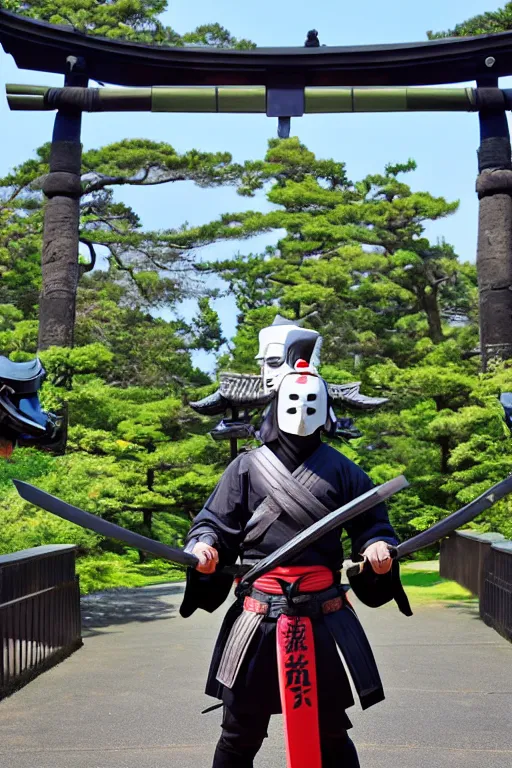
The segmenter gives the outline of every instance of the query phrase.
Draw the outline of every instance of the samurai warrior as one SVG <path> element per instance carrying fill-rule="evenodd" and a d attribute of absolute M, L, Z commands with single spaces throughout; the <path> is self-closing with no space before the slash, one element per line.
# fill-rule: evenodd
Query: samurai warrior
<path fill-rule="evenodd" d="M 384 700 L 383 688 L 369 643 L 339 579 L 344 555 L 339 527 L 306 548 L 290 563 L 270 571 L 246 588 L 237 586 L 235 603 L 229 608 L 216 643 L 205 692 L 223 703 L 222 733 L 215 752 L 213 768 L 250 768 L 263 742 L 271 715 L 283 712 L 288 768 L 356 768 L 359 764 L 356 749 L 348 734 L 351 724 L 346 712 L 354 703 L 350 682 L 337 649 L 341 652 L 364 710 Z M 322 435 L 333 435 L 337 427 L 328 385 L 318 374 L 312 358 L 319 334 L 280 324 L 260 332 L 260 352 L 264 395 L 272 394 L 259 433 L 262 446 L 238 456 L 229 466 L 189 531 L 186 550 L 198 557 L 199 565 L 189 572 L 181 613 L 186 618 L 199 607 L 211 612 L 225 602 L 233 580 L 221 570 L 240 558 L 243 565 L 254 565 L 315 521 L 373 488 L 370 479 L 359 467 L 322 440 Z M 410 609 L 388 546 L 398 543 L 384 504 L 379 504 L 346 524 L 354 561 L 363 559 L 371 566 L 369 578 L 357 576 L 358 594 L 367 603 L 378 606 L 394 598 L 402 611 L 410 616 Z"/>

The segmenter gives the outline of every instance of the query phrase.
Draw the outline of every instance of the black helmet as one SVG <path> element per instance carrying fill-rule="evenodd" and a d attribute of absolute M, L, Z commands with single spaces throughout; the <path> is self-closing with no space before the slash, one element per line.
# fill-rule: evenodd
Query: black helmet
<path fill-rule="evenodd" d="M 0 437 L 5 444 L 28 446 L 53 447 L 59 441 L 62 428 L 61 419 L 53 414 L 42 410 L 38 395 L 39 390 L 46 376 L 46 372 L 39 359 L 26 362 L 14 362 L 0 355 Z"/>

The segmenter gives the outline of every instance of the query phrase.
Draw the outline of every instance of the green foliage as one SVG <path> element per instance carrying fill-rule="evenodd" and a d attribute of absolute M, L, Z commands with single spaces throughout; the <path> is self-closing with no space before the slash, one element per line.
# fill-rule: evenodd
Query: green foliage
<path fill-rule="evenodd" d="M 99 545 L 98 536 L 41 510 L 21 500 L 13 486 L 4 489 L 0 517 L 2 524 L 0 528 L 0 554 L 56 543 L 76 544 L 80 553 L 89 553 L 95 551 Z M 65 486 L 65 474 L 57 470 L 44 477 L 38 476 L 36 483 L 58 495 L 65 495 L 66 489 L 69 493 L 69 486 Z M 87 493 L 83 488 L 73 489 L 72 501 L 87 500 Z M 88 507 L 92 506 L 89 499 Z"/>
<path fill-rule="evenodd" d="M 347 178 L 343 163 L 319 159 L 296 139 L 270 141 L 266 158 L 235 167 L 228 155 L 191 152 L 179 156 L 168 144 L 128 140 L 84 155 L 81 237 L 108 249 L 108 266 L 82 274 L 78 297 L 74 349 L 49 348 L 41 356 L 50 375 L 42 395 L 49 408 L 67 400 L 70 423 L 67 456 L 56 458 L 24 449 L 0 466 L 0 553 L 51 542 L 78 544 L 84 591 L 178 577 L 182 573 L 117 543 L 79 529 L 20 501 L 10 484 L 12 477 L 23 478 L 95 514 L 174 546 L 182 546 L 191 519 L 202 507 L 228 461 L 228 448 L 207 435 L 214 422 L 196 415 L 186 403 L 212 392 L 217 385 L 191 363 L 192 350 L 217 351 L 219 369 L 256 373 L 257 333 L 279 313 L 322 331 L 322 374 L 333 383 L 361 381 L 364 393 L 388 396 L 388 405 L 374 413 L 357 414 L 356 423 L 364 436 L 340 449 L 366 469 L 377 484 L 404 472 L 412 485 L 390 502 L 390 516 L 401 538 L 413 535 L 463 504 L 509 473 L 512 447 L 498 400 L 501 391 L 512 391 L 512 367 L 506 362 L 481 375 L 474 349 L 478 345 L 476 271 L 474 265 L 461 263 L 449 244 L 428 242 L 424 226 L 454 213 L 458 204 L 415 190 L 405 181 L 416 169 L 412 160 L 354 182 Z M 48 147 L 43 149 L 0 181 L 0 350 L 14 359 L 28 359 L 36 350 L 41 212 L 40 178 L 47 171 Z M 173 231 L 145 232 L 135 211 L 115 201 L 112 190 L 119 184 L 159 183 L 190 179 L 200 186 L 233 182 L 245 197 L 263 189 L 274 206 L 270 212 L 227 213 L 215 221 Z M 218 240 L 242 239 L 274 230 L 279 242 L 262 253 L 240 253 L 220 262 L 197 262 L 193 249 Z M 209 274 L 221 277 L 238 302 L 237 330 L 227 352 L 219 318 L 209 301 L 223 293 L 207 289 Z M 512 507 L 506 499 L 473 524 L 479 530 L 497 530 L 512 537 Z M 159 308 L 172 309 L 186 295 L 198 296 L 198 315 L 189 323 L 157 317 Z"/>
<path fill-rule="evenodd" d="M 190 434 L 200 421 L 175 398 L 163 396 L 163 391 L 110 387 L 100 380 L 76 376 L 69 394 L 70 434 L 67 456 L 58 459 L 32 451 L 16 450 L 12 461 L 1 464 L 0 483 L 3 488 L 3 502 L 0 511 L 0 553 L 48 543 L 76 543 L 80 554 L 99 558 L 103 564 L 97 573 L 97 585 L 117 586 L 111 563 L 104 564 L 105 553 L 134 557 L 124 545 L 105 539 L 65 522 L 22 501 L 10 485 L 11 477 L 33 481 L 46 490 L 88 511 L 174 546 L 182 546 L 191 519 L 199 510 L 216 483 L 225 462 L 225 452 L 208 436 Z M 89 577 L 97 572 L 90 564 Z"/>
<path fill-rule="evenodd" d="M 226 341 L 222 334 L 222 329 L 220 319 L 216 311 L 211 308 L 208 297 L 201 297 L 198 301 L 199 312 L 195 322 L 196 342 L 199 347 L 208 351 L 215 350 L 217 352 Z"/>
<path fill-rule="evenodd" d="M 26 480 L 29 481 L 44 476 L 50 472 L 55 464 L 55 460 L 51 455 L 32 448 L 27 448 L 23 450 L 17 450 L 11 460 L 0 462 L 0 487 L 2 487 L 2 495 L 8 490 L 12 490 L 11 483 L 12 479 Z"/>
<path fill-rule="evenodd" d="M 180 154 L 169 144 L 141 139 L 131 139 L 83 152 L 80 239 L 89 255 L 81 255 L 82 273 L 92 269 L 98 246 L 106 248 L 107 275 L 94 271 L 95 287 L 106 277 L 108 298 L 118 303 L 123 301 L 146 311 L 172 306 L 185 297 L 203 292 L 205 296 L 211 295 L 206 287 L 198 282 L 193 253 L 195 249 L 224 236 L 232 236 L 224 222 L 217 222 L 205 227 L 151 231 L 144 229 L 136 211 L 115 199 L 114 190 L 121 186 L 141 186 L 190 181 L 201 187 L 240 183 L 242 168 L 234 163 L 228 152 L 206 153 L 193 150 Z M 17 306 L 28 320 L 35 318 L 39 291 L 41 287 L 40 260 L 44 206 L 41 188 L 43 177 L 48 173 L 50 145 L 46 144 L 36 150 L 36 156 L 16 167 L 0 181 L 0 302 Z M 14 340 L 5 347 L 11 352 L 24 346 Z"/>
<path fill-rule="evenodd" d="M 416 168 L 413 162 L 386 167 L 384 173 L 370 175 L 355 184 L 347 179 L 343 164 L 318 159 L 295 138 L 278 142 L 271 140 L 265 160 L 246 164 L 241 179 L 241 191 L 249 195 L 264 185 L 268 188 L 268 199 L 279 208 L 265 214 L 249 212 L 223 216 L 221 224 L 230 226 L 231 236 L 244 237 L 271 230 L 284 231 L 276 247 L 259 254 L 240 254 L 231 260 L 202 265 L 202 269 L 215 271 L 229 284 L 229 291 L 236 296 L 241 318 L 232 361 L 238 367 L 247 360 L 245 352 L 240 355 L 239 342 L 261 324 L 260 318 L 273 307 L 290 318 L 305 321 L 322 330 L 324 338 L 323 363 L 341 362 L 340 356 L 363 357 L 365 366 L 391 358 L 399 367 L 424 356 L 428 346 L 459 335 L 468 349 L 475 338 L 456 331 L 451 320 L 462 316 L 469 323 L 475 322 L 476 274 L 473 265 L 460 265 L 452 248 L 444 243 L 432 245 L 424 236 L 425 224 L 455 213 L 458 205 L 422 192 L 414 192 L 400 177 Z"/>

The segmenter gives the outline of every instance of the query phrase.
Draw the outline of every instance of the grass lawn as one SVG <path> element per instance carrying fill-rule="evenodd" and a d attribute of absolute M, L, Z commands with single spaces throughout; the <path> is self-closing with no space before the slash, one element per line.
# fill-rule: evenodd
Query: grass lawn
<path fill-rule="evenodd" d="M 415 563 L 413 567 L 403 564 L 401 568 L 402 581 L 406 592 L 411 601 L 416 604 L 423 604 L 440 601 L 470 601 L 477 602 L 477 598 L 455 582 L 440 578 L 438 571 L 429 568 L 421 569 L 420 563 Z"/>
<path fill-rule="evenodd" d="M 101 557 L 86 557 L 77 559 L 76 570 L 80 578 L 80 590 L 82 594 L 88 594 L 92 592 L 121 587 L 141 587 L 176 581 L 184 581 L 186 577 L 185 570 L 166 561 L 153 559 L 141 564 L 135 554 L 122 556 L 108 553 Z"/>

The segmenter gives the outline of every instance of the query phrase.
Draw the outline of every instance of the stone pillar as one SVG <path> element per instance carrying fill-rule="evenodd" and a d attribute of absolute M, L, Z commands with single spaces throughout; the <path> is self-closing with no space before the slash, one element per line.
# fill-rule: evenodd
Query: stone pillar
<path fill-rule="evenodd" d="M 495 85 L 491 88 L 479 87 L 479 93 L 481 141 L 478 155 L 479 171 L 477 182 L 477 192 L 480 201 L 477 264 L 480 301 L 480 341 L 483 371 L 487 370 L 489 362 L 493 359 L 512 359 L 512 166 L 510 137 L 505 109 L 505 98 L 502 92 L 496 89 L 497 83 L 495 78 L 493 82 L 485 81 L 484 86 Z"/>
<path fill-rule="evenodd" d="M 43 191 L 47 198 L 45 210 L 42 259 L 42 288 L 40 297 L 38 349 L 42 350 L 54 345 L 70 347 L 73 343 L 76 296 L 79 276 L 78 255 L 81 182 L 81 110 L 58 110 L 55 121 L 50 158 L 50 171 L 43 184 Z M 83 61 L 69 56 L 65 85 L 86 87 L 88 82 Z"/>

